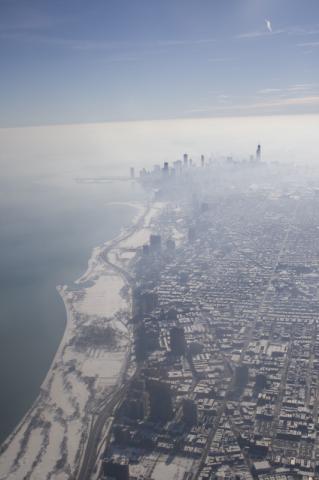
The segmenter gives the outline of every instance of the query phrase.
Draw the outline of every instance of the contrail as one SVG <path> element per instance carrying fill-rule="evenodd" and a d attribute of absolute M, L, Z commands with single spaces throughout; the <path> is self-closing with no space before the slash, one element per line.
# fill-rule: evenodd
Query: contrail
<path fill-rule="evenodd" d="M 271 21 L 266 19 L 265 21 L 266 23 L 267 28 L 270 33 L 272 33 L 273 30 L 272 29 Z"/>

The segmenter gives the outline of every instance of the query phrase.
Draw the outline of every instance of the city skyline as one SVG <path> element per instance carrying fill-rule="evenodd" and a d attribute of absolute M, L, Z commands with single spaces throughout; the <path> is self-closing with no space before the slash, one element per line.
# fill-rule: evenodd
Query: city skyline
<path fill-rule="evenodd" d="M 319 480 L 319 140 L 319 0 L 4 0 L 0 0 L 0 168 L 0 305 L 0 480 Z"/>

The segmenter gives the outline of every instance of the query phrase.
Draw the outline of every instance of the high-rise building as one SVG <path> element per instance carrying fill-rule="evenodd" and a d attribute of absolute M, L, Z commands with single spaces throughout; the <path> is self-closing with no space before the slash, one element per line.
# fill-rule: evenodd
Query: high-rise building
<path fill-rule="evenodd" d="M 163 176 L 166 177 L 170 176 L 169 175 L 169 166 L 168 162 L 164 162 L 163 172 Z"/>
<path fill-rule="evenodd" d="M 179 356 L 184 355 L 186 350 L 186 345 L 184 329 L 181 327 L 175 326 L 170 329 L 170 347 L 173 354 Z"/>
<path fill-rule="evenodd" d="M 152 234 L 150 236 L 150 247 L 151 251 L 159 251 L 161 248 L 161 237 L 160 235 Z"/>
<path fill-rule="evenodd" d="M 137 362 L 143 361 L 146 359 L 147 355 L 147 345 L 146 330 L 144 324 L 140 324 L 135 330 L 135 354 Z"/>
<path fill-rule="evenodd" d="M 129 480 L 129 463 L 127 457 L 112 457 L 111 459 L 107 459 L 103 460 L 102 467 L 104 479 L 110 477 L 116 480 Z"/>
<path fill-rule="evenodd" d="M 204 155 L 201 155 L 201 167 L 204 167 L 205 163 L 205 159 Z"/>
<path fill-rule="evenodd" d="M 130 176 L 133 180 L 135 177 L 135 171 L 134 167 L 131 167 L 130 170 Z"/>
<path fill-rule="evenodd" d="M 124 445 L 128 443 L 130 439 L 130 433 L 128 428 L 122 425 L 115 425 L 113 431 L 114 442 L 117 444 Z"/>
<path fill-rule="evenodd" d="M 144 418 L 145 414 L 145 408 L 143 394 L 142 394 L 140 398 L 133 398 L 129 399 L 125 404 L 124 402 L 124 408 L 126 416 L 131 419 L 136 420 L 141 420 Z"/>
<path fill-rule="evenodd" d="M 240 391 L 243 391 L 246 386 L 248 382 L 249 376 L 249 369 L 247 365 L 243 364 L 244 365 L 240 365 L 236 366 L 235 371 L 235 388 Z"/>
<path fill-rule="evenodd" d="M 150 408 L 150 419 L 154 421 L 166 422 L 172 418 L 173 414 L 173 406 L 171 390 L 169 384 L 159 380 L 155 379 L 149 379 L 147 382 L 147 389 L 149 394 Z"/>
<path fill-rule="evenodd" d="M 256 157 L 256 161 L 259 162 L 261 161 L 261 145 L 259 145 L 257 146 Z"/>
<path fill-rule="evenodd" d="M 183 164 L 186 169 L 188 166 L 188 154 L 185 153 L 183 156 Z"/>
<path fill-rule="evenodd" d="M 181 174 L 182 166 L 182 161 L 180 160 L 178 160 L 174 162 L 174 166 L 176 174 L 176 175 L 180 175 Z"/>
<path fill-rule="evenodd" d="M 193 400 L 189 399 L 184 399 L 183 402 L 183 420 L 186 424 L 190 426 L 193 426 L 197 425 L 197 406 L 195 402 Z"/>
<path fill-rule="evenodd" d="M 150 248 L 148 244 L 144 244 L 142 248 L 143 254 L 144 255 L 149 255 L 150 251 Z"/>
<path fill-rule="evenodd" d="M 166 246 L 168 250 L 172 252 L 173 251 L 174 251 L 176 246 L 175 241 L 174 239 L 168 239 L 166 242 Z"/>
<path fill-rule="evenodd" d="M 139 299 L 140 308 L 144 315 L 149 313 L 157 307 L 158 302 L 158 298 L 157 293 L 151 290 L 147 290 L 142 292 L 141 293 Z"/>

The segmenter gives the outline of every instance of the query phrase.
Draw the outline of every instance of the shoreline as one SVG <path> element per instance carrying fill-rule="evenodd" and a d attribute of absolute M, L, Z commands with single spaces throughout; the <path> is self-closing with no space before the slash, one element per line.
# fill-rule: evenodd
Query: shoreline
<path fill-rule="evenodd" d="M 116 237 L 93 249 L 86 272 L 75 281 L 73 287 L 61 286 L 56 287 L 66 308 L 66 323 L 64 333 L 36 399 L 18 425 L 1 445 L 0 468 L 0 480 L 17 478 L 32 474 L 32 478 L 65 479 L 76 472 L 76 466 L 79 462 L 84 449 L 92 413 L 104 396 L 118 384 L 131 351 L 132 333 L 128 324 L 120 320 L 120 313 L 129 319 L 131 304 L 131 297 L 125 300 L 120 295 L 120 291 L 127 282 L 120 270 L 126 268 L 136 253 L 131 251 L 142 245 L 138 236 L 142 230 L 150 232 L 150 223 L 156 212 L 156 207 L 145 226 L 146 213 L 154 207 L 140 204 L 121 202 L 138 209 L 129 227 L 121 230 Z M 81 329 L 100 328 L 102 324 L 113 331 L 118 342 L 118 349 L 88 347 L 88 353 L 78 352 L 76 345 Z M 106 253 L 116 256 L 115 269 L 102 256 Z M 109 303 L 103 298 L 109 288 L 113 296 L 108 296 Z M 76 452 L 70 441 L 77 444 Z M 67 460 L 63 454 L 63 450 L 67 450 Z M 133 246 L 129 247 L 130 239 Z M 124 257 L 129 249 L 129 255 Z"/>
<path fill-rule="evenodd" d="M 46 383 L 61 350 L 65 341 L 65 337 L 70 319 L 70 313 L 67 304 L 63 295 L 63 287 L 57 284 L 56 290 L 63 303 L 65 311 L 65 321 L 64 330 L 47 372 L 39 387 L 38 393 L 31 405 L 18 423 L 12 431 L 0 444 L 0 453 L 2 446 L 10 442 L 11 438 L 15 436 L 24 424 L 26 419 L 35 408 L 40 399 Z M 129 229 L 133 228 L 134 224 L 138 221 L 139 213 L 138 213 L 133 216 L 131 224 L 128 228 L 122 228 L 117 236 L 103 243 L 102 246 L 93 247 L 88 262 L 87 268 L 84 273 L 79 276 L 73 283 L 78 284 L 89 274 L 91 262 L 97 249 L 101 249 L 110 245 L 115 242 L 120 241 L 120 237 Z M 141 211 L 144 207 L 140 203 L 126 202 L 108 202 L 106 206 L 113 205 L 125 205 Z M 0 460 L 1 458 L 1 452 L 0 454 Z"/>

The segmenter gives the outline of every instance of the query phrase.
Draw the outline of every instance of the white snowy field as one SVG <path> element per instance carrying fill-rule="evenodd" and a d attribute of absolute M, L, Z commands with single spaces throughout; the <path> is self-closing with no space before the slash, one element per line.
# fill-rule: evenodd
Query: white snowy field
<path fill-rule="evenodd" d="M 122 381 L 122 377 L 130 361 L 132 334 L 128 321 L 131 313 L 130 295 L 124 299 L 120 292 L 127 282 L 103 257 L 105 252 L 109 261 L 125 269 L 129 260 L 134 256 L 137 249 L 147 242 L 152 231 L 152 221 L 162 208 L 162 204 L 155 204 L 148 209 L 144 219 L 145 207 L 134 204 L 138 209 L 135 222 L 139 222 L 139 228 L 132 228 L 132 232 L 122 232 L 118 238 L 94 249 L 86 273 L 71 286 L 57 287 L 64 302 L 67 313 L 67 322 L 64 335 L 49 371 L 42 385 L 40 393 L 36 401 L 15 430 L 2 446 L 0 461 L 0 480 L 30 479 L 35 480 L 66 480 L 75 475 L 79 468 L 93 414 L 109 393 Z"/>
<path fill-rule="evenodd" d="M 165 480 L 169 478 L 176 480 L 183 480 L 190 471 L 194 470 L 195 466 L 199 461 L 190 458 L 184 457 L 178 455 L 171 457 L 163 453 L 157 454 L 151 453 L 153 454 L 148 454 L 142 455 L 138 464 L 134 465 L 135 464 L 130 465 L 130 471 L 132 476 L 136 478 L 151 478 L 155 480 Z"/>
<path fill-rule="evenodd" d="M 143 245 L 149 242 L 150 236 L 154 228 L 154 220 L 164 207 L 166 203 L 158 202 L 154 202 L 149 208 L 144 217 L 143 225 L 131 235 L 127 239 L 124 235 L 123 239 L 118 242 L 117 248 L 109 252 L 108 257 L 112 263 L 120 266 L 123 265 L 127 265 L 134 256 L 137 249 Z"/>

